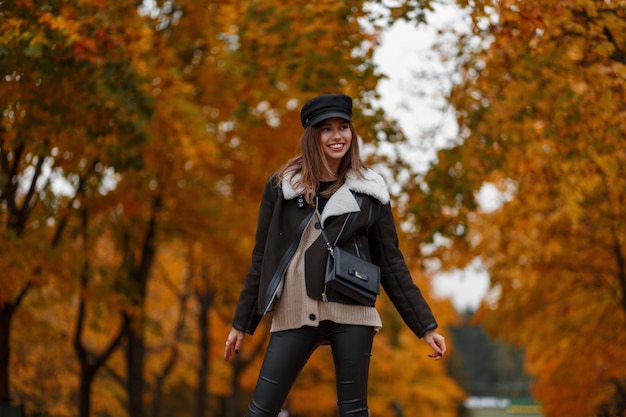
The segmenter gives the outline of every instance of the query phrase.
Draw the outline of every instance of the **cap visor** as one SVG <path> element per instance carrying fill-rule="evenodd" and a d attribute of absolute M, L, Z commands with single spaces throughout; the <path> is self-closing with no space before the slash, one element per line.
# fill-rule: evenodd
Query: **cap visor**
<path fill-rule="evenodd" d="M 327 119 L 335 117 L 341 118 L 351 122 L 352 121 L 351 117 L 348 113 L 339 111 L 328 111 L 315 116 L 310 120 L 309 125 L 316 125 L 322 122 Z"/>

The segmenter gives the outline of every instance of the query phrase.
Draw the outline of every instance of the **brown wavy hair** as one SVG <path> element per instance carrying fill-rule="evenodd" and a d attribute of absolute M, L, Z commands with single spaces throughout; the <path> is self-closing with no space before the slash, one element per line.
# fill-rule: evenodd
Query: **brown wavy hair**
<path fill-rule="evenodd" d="M 304 188 L 304 198 L 308 204 L 313 205 L 316 192 L 320 185 L 321 178 L 333 178 L 337 181 L 328 189 L 323 192 L 323 196 L 328 197 L 345 183 L 347 173 L 351 170 L 363 179 L 362 169 L 366 167 L 361 160 L 358 137 L 354 125 L 349 123 L 352 134 L 352 139 L 350 149 L 342 159 L 336 176 L 329 166 L 325 155 L 320 145 L 320 141 L 322 129 L 320 125 L 308 126 L 302 134 L 300 142 L 300 155 L 291 159 L 279 169 L 278 176 L 281 182 L 286 178 L 290 178 L 292 187 L 296 189 L 298 185 L 295 181 L 295 175 L 300 174 L 299 184 Z"/>

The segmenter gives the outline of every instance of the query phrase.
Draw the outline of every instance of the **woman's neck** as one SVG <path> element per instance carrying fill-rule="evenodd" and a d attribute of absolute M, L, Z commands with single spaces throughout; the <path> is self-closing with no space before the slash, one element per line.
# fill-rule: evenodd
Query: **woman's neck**
<path fill-rule="evenodd" d="M 328 182 L 332 181 L 336 181 L 338 178 L 338 170 L 332 167 L 331 166 L 331 170 L 322 174 L 320 181 Z"/>
<path fill-rule="evenodd" d="M 333 181 L 337 179 L 338 177 L 339 170 L 340 166 L 340 160 L 328 159 L 327 160 L 329 170 L 325 173 L 322 179 L 324 181 Z"/>

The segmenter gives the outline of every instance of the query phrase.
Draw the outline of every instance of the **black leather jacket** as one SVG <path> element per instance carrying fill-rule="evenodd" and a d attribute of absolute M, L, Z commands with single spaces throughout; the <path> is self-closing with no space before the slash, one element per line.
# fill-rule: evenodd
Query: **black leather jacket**
<path fill-rule="evenodd" d="M 437 327 L 436 321 L 420 290 L 414 283 L 398 246 L 397 234 L 387 190 L 381 177 L 368 169 L 365 180 L 353 175 L 346 182 L 328 201 L 322 214 L 322 221 L 329 240 L 334 242 L 348 214 L 352 213 L 349 222 L 348 233 L 342 233 L 338 242 L 339 246 L 378 265 L 381 270 L 381 285 L 407 325 L 418 337 L 422 337 L 426 332 Z M 242 289 L 233 322 L 233 327 L 250 334 L 254 332 L 264 314 L 271 310 L 276 290 L 297 247 L 297 235 L 308 223 L 315 208 L 305 203 L 301 195 L 286 180 L 280 185 L 273 175 L 266 184 L 259 212 L 255 245 L 252 255 L 252 261 Z M 321 236 L 305 251 L 305 278 L 308 297 L 321 301 L 324 290 L 324 273 L 327 254 L 326 244 Z M 350 302 L 338 294 L 330 293 L 329 301 Z M 357 203 L 353 193 L 362 193 L 361 205 Z"/>

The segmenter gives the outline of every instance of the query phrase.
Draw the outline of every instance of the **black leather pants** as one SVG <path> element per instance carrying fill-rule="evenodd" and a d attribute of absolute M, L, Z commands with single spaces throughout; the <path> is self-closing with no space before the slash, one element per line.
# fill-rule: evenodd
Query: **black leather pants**
<path fill-rule="evenodd" d="M 248 407 L 247 417 L 277 417 L 291 387 L 310 356 L 320 344 L 330 343 L 335 367 L 337 394 L 340 417 L 367 417 L 369 413 L 367 403 L 367 384 L 372 345 L 375 332 L 372 327 L 340 324 L 324 320 L 319 327 L 308 327 L 272 333 L 257 383 L 252 401 Z"/>

